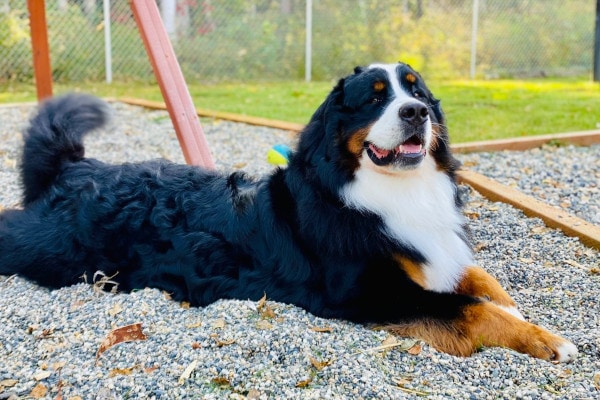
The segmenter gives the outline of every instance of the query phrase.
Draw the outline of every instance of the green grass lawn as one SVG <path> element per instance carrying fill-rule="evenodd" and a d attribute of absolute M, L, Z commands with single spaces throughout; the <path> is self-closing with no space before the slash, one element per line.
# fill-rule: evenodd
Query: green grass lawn
<path fill-rule="evenodd" d="M 453 142 L 461 142 L 595 129 L 600 128 L 600 85 L 584 80 L 545 80 L 517 80 L 471 81 L 430 81 L 429 87 L 442 102 Z M 279 82 L 273 83 L 204 85 L 192 84 L 188 86 L 196 107 L 201 108 L 300 123 L 306 123 L 333 86 L 333 82 Z M 81 91 L 103 96 L 118 97 L 123 96 L 141 98 L 149 100 L 162 100 L 159 89 L 155 86 L 136 83 L 117 83 L 108 85 L 97 82 L 73 85 L 55 85 L 55 94 L 73 90 Z M 0 85 L 0 103 L 35 101 L 35 89 L 32 85 L 14 84 Z"/>

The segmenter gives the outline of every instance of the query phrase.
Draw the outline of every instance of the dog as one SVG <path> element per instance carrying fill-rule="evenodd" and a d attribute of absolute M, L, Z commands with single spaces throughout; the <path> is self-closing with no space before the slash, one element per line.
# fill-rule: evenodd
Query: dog
<path fill-rule="evenodd" d="M 72 285 L 101 270 L 122 292 L 151 286 L 169 292 L 173 299 L 201 307 L 220 299 L 270 299 L 298 306 L 319 317 L 340 319 L 384 328 L 398 335 L 420 338 L 441 351 L 465 357 L 485 346 L 502 346 L 546 360 L 571 361 L 578 353 L 573 343 L 524 320 L 512 299 L 492 276 L 475 265 L 455 179 L 459 163 L 450 152 L 444 114 L 440 104 L 427 87 L 421 76 L 406 63 L 361 66 L 337 83 L 301 133 L 288 165 L 256 180 L 240 172 L 226 173 L 159 160 L 111 165 L 84 156 L 83 136 L 107 123 L 107 105 L 93 96 L 70 94 L 43 102 L 25 133 L 20 172 L 24 191 L 22 209 L 6 210 L 0 214 L 0 275 L 17 274 L 51 289 Z"/>

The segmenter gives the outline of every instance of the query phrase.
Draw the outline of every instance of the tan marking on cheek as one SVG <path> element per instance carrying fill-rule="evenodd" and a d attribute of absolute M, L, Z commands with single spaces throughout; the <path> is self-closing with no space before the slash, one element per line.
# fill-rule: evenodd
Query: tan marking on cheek
<path fill-rule="evenodd" d="M 497 280 L 480 267 L 471 266 L 465 269 L 465 271 L 455 290 L 455 293 L 468 295 L 482 299 L 488 300 L 505 307 L 516 307 L 514 300 L 506 292 L 497 281 Z"/>
<path fill-rule="evenodd" d="M 553 360 L 559 352 L 559 348 L 569 342 L 564 339 L 547 331 L 539 326 L 520 320 L 490 302 L 484 302 L 466 306 L 459 318 L 450 322 L 429 321 L 425 320 L 402 324 L 389 325 L 384 328 L 398 335 L 416 337 L 424 340 L 437 349 L 453 355 L 468 356 L 482 347 L 505 347 L 545 360 Z"/>
<path fill-rule="evenodd" d="M 437 149 L 438 145 L 438 142 L 440 134 L 440 129 L 438 125 L 434 124 L 432 124 L 432 129 L 431 127 L 432 135 L 430 149 L 433 150 Z"/>
<path fill-rule="evenodd" d="M 415 83 L 417 79 L 415 75 L 411 73 L 407 73 L 405 77 L 407 81 L 411 83 Z"/>
<path fill-rule="evenodd" d="M 362 153 L 364 146 L 365 141 L 370 131 L 370 126 L 359 130 L 352 134 L 350 138 L 347 143 L 347 147 L 350 152 L 358 157 L 360 157 Z"/>
<path fill-rule="evenodd" d="M 398 264 L 401 269 L 405 272 L 410 279 L 422 287 L 426 289 L 426 278 L 421 265 L 420 264 L 410 260 L 407 258 L 400 255 L 395 255 L 394 258 Z"/>

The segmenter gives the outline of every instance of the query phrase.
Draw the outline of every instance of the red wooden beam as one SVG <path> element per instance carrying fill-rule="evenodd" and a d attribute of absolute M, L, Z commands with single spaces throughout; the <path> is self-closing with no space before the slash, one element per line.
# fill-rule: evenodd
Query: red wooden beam
<path fill-rule="evenodd" d="M 158 82 L 186 161 L 188 164 L 197 165 L 209 168 L 215 168 L 214 162 L 207 143 L 181 70 L 162 20 L 155 0 L 130 0 L 131 7 L 139 30 Z"/>
<path fill-rule="evenodd" d="M 50 54 L 49 50 L 44 0 L 27 0 L 30 24 L 30 28 L 32 49 L 35 79 L 38 102 L 48 97 L 52 96 L 52 73 L 50 61 Z"/>

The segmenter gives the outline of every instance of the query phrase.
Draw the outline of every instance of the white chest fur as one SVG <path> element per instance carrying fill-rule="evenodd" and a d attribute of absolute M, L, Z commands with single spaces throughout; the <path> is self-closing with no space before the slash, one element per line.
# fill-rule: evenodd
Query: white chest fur
<path fill-rule="evenodd" d="M 472 251 L 460 236 L 465 217 L 455 208 L 454 188 L 449 178 L 444 172 L 437 170 L 433 159 L 428 155 L 420 167 L 402 174 L 392 175 L 383 174 L 363 165 L 356 171 L 355 179 L 342 190 L 342 196 L 349 207 L 372 212 L 382 217 L 389 235 L 419 251 L 427 260 L 424 271 L 427 289 L 440 292 L 449 292 L 453 291 L 466 266 L 473 265 Z"/>

